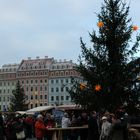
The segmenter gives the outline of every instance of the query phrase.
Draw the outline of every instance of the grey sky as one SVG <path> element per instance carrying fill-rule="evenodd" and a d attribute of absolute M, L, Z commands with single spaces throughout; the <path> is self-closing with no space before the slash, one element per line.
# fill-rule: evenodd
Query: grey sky
<path fill-rule="evenodd" d="M 0 50 L 1 48 L 0 55 L 0 67 L 4 64 L 15 63 L 20 63 L 22 59 L 26 59 L 30 56 L 33 60 L 36 56 L 40 56 L 42 59 L 44 56 L 53 57 L 57 59 L 66 59 L 76 61 L 80 52 L 80 43 L 79 38 L 82 37 L 85 42 L 88 43 L 90 39 L 88 33 L 88 32 L 92 32 L 93 29 L 96 29 L 97 19 L 95 12 L 100 12 L 101 2 L 102 4 L 103 0 L 0 0 Z M 132 22 L 133 20 L 134 25 L 140 26 L 140 14 L 139 12 L 140 0 L 128 0 L 127 3 L 131 2 L 130 3 L 130 12 L 129 17 L 132 17 Z"/>

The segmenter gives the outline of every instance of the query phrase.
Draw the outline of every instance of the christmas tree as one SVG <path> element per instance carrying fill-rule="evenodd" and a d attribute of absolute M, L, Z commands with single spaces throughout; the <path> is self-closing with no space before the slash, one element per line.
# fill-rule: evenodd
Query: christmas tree
<path fill-rule="evenodd" d="M 98 20 L 97 24 L 98 30 L 91 33 L 89 33 L 91 40 L 92 45 L 89 49 L 81 38 L 81 53 L 79 57 L 79 64 L 75 69 L 80 73 L 83 78 L 83 84 L 76 81 L 73 87 L 70 91 L 71 99 L 77 104 L 81 104 L 85 109 L 107 110 L 112 111 L 116 108 L 122 105 L 125 105 L 132 108 L 137 106 L 139 104 L 140 86 L 138 86 L 138 76 L 140 72 L 140 58 L 136 57 L 138 50 L 139 43 L 140 37 L 138 34 L 132 37 L 136 31 L 137 33 L 138 27 L 132 24 L 131 18 L 128 17 L 130 7 L 126 5 L 126 3 L 121 0 L 104 0 L 104 3 L 101 8 L 101 13 L 97 14 Z"/>
<path fill-rule="evenodd" d="M 26 102 L 26 97 L 24 93 L 24 90 L 21 86 L 19 80 L 16 85 L 16 89 L 14 91 L 13 89 L 13 93 L 12 91 L 13 95 L 11 99 L 10 107 L 10 111 L 24 111 L 28 109 L 28 104 Z"/>

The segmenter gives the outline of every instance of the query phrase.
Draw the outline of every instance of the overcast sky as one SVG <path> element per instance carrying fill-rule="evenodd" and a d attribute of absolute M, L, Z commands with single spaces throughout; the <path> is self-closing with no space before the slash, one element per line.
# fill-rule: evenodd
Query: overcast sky
<path fill-rule="evenodd" d="M 90 40 L 88 33 L 93 31 L 93 29 L 96 29 L 97 20 L 96 13 L 100 13 L 101 4 L 104 0 L 0 0 L 0 68 L 3 64 L 16 63 L 20 63 L 22 59 L 26 59 L 30 56 L 34 60 L 38 55 L 40 58 L 44 58 L 44 56 L 53 57 L 58 60 L 61 59 L 74 60 L 72 61 L 76 62 L 81 51 L 79 38 L 83 36 L 83 40 L 88 44 Z M 140 26 L 140 0 L 126 0 L 128 4 L 130 1 L 130 12 L 129 17 L 132 17 L 132 22 L 133 20 L 134 25 Z"/>

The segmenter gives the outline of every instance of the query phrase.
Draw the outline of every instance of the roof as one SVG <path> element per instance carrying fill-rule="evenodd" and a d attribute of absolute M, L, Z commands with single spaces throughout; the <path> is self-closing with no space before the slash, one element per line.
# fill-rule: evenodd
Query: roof
<path fill-rule="evenodd" d="M 36 107 L 26 111 L 26 113 L 33 113 L 38 112 L 45 111 L 55 108 L 54 106 L 38 106 L 40 107 Z"/>
<path fill-rule="evenodd" d="M 56 107 L 57 109 L 64 110 L 81 110 L 81 106 L 79 106 L 74 104 L 72 105 L 61 105 Z"/>

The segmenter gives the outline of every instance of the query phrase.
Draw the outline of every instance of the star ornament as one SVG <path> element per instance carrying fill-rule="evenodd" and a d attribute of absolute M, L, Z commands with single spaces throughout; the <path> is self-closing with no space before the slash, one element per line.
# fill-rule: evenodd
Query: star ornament
<path fill-rule="evenodd" d="M 134 25 L 132 28 L 133 31 L 137 31 L 138 30 L 138 26 Z"/>
<path fill-rule="evenodd" d="M 99 85 L 95 85 L 95 91 L 100 91 L 101 90 L 101 86 L 98 84 Z"/>
<path fill-rule="evenodd" d="M 82 90 L 86 88 L 86 85 L 83 83 L 80 84 L 80 89 Z"/>
<path fill-rule="evenodd" d="M 97 24 L 98 27 L 101 28 L 104 26 L 103 22 L 101 21 L 100 20 Z"/>

